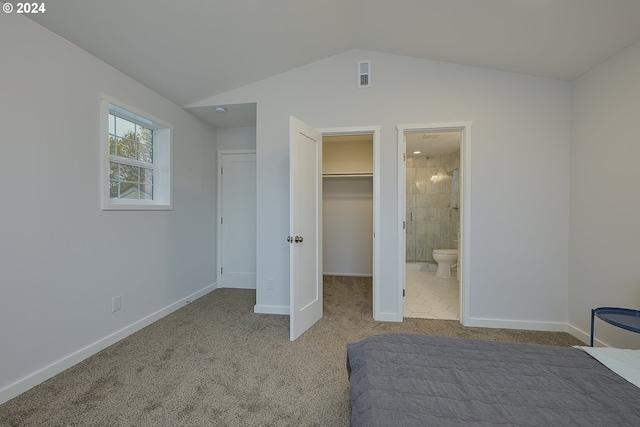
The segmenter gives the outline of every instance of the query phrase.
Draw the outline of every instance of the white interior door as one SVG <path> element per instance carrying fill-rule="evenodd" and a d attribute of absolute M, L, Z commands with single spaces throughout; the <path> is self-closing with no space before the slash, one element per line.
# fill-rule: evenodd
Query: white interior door
<path fill-rule="evenodd" d="M 219 178 L 221 182 L 220 217 L 221 254 L 219 287 L 256 289 L 256 153 L 221 153 L 221 168 Z"/>
<path fill-rule="evenodd" d="M 322 210 L 322 137 L 321 133 L 292 116 L 290 120 L 290 233 L 287 239 L 290 243 L 290 340 L 295 340 L 322 317 L 323 306 L 322 287 L 322 224 L 320 219 Z"/>

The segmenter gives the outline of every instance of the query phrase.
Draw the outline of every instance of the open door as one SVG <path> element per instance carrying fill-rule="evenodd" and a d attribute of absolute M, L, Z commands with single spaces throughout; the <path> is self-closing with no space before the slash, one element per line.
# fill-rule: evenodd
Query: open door
<path fill-rule="evenodd" d="M 290 120 L 290 161 L 289 165 L 290 185 L 290 232 L 287 238 L 290 244 L 290 340 L 295 340 L 322 317 L 323 306 L 322 265 L 322 224 L 320 220 L 322 209 L 322 134 L 291 115 Z"/>

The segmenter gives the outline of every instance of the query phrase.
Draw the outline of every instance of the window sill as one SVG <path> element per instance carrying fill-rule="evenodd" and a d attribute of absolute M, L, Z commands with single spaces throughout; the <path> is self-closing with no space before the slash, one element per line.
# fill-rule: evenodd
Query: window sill
<path fill-rule="evenodd" d="M 146 203 L 135 203 L 127 202 L 125 203 L 111 202 L 107 204 L 102 206 L 102 210 L 130 210 L 143 211 L 147 210 L 151 211 L 168 210 L 173 210 L 173 206 L 170 204 Z"/>

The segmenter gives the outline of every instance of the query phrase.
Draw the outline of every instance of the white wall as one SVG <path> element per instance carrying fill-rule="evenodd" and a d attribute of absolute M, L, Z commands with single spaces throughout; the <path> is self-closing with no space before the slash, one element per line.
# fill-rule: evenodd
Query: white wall
<path fill-rule="evenodd" d="M 186 298 L 192 299 L 213 288 L 215 264 L 215 131 L 167 100 L 30 20 L 14 14 L 0 16 L 1 63 L 0 80 L 0 275 L 0 402 L 12 397 L 162 315 L 183 305 Z M 100 93 L 104 93 L 174 125 L 173 156 L 174 210 L 158 212 L 130 211 L 101 211 L 100 206 Z M 117 295 L 122 296 L 122 310 L 111 313 L 111 299 Z M 127 260 L 118 255 L 124 252 L 133 256 Z"/>
<path fill-rule="evenodd" d="M 246 127 L 220 128 L 216 128 L 216 137 L 218 150 L 256 150 L 256 128 L 253 126 L 248 126 Z"/>
<path fill-rule="evenodd" d="M 640 117 L 640 42 L 593 69 L 574 82 L 572 97 L 571 200 L 569 301 L 569 322 L 579 331 L 589 335 L 591 309 L 600 306 L 616 306 L 640 309 L 640 192 L 638 188 L 640 181 L 640 139 L 638 128 Z M 596 325 L 596 339 L 613 346 L 640 348 L 640 335 L 616 329 L 599 321 Z"/>
<path fill-rule="evenodd" d="M 287 313 L 289 303 L 288 208 L 288 116 L 293 114 L 316 128 L 381 125 L 381 232 L 379 238 L 381 250 L 381 312 L 398 315 L 397 287 L 398 265 L 396 252 L 401 229 L 397 206 L 397 124 L 473 121 L 471 149 L 471 213 L 470 246 L 471 324 L 546 329 L 564 328 L 567 320 L 569 177 L 570 113 L 571 83 L 503 72 L 367 51 L 352 50 L 205 100 L 193 106 L 257 102 L 258 247 L 257 262 L 257 306 Z M 373 88 L 356 89 L 356 62 L 371 58 Z M 266 279 L 275 278 L 275 290 L 266 290 Z"/>
<path fill-rule="evenodd" d="M 355 276 L 372 276 L 373 268 L 373 179 L 369 177 L 349 178 L 323 178 L 323 211 L 322 215 L 323 225 L 323 273 L 330 275 Z"/>

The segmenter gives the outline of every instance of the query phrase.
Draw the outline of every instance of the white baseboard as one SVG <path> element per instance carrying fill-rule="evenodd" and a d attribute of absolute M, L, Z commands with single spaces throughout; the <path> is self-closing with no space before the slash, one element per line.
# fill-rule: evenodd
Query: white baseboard
<path fill-rule="evenodd" d="M 323 275 L 330 276 L 337 276 L 356 277 L 372 277 L 372 273 L 349 273 L 329 272 L 323 272 Z"/>
<path fill-rule="evenodd" d="M 572 325 L 568 324 L 567 327 L 567 332 L 578 339 L 582 340 L 588 346 L 590 342 L 590 333 L 587 333 L 577 328 Z M 609 346 L 596 338 L 594 338 L 594 346 Z"/>
<path fill-rule="evenodd" d="M 58 374 L 93 355 L 102 350 L 136 332 L 184 306 L 189 301 L 193 301 L 216 289 L 218 285 L 214 283 L 155 312 L 73 353 L 68 356 L 53 363 L 48 366 L 33 373 L 0 390 L 0 404 L 5 402 L 25 392 L 35 386 Z"/>
<path fill-rule="evenodd" d="M 290 311 L 289 306 L 280 306 L 258 305 L 256 304 L 254 307 L 254 313 L 261 314 L 270 314 L 285 315 L 289 315 Z"/>
<path fill-rule="evenodd" d="M 253 285 L 224 285 L 219 287 L 219 288 L 236 289 L 243 289 L 256 290 L 256 288 L 255 284 Z"/>
<path fill-rule="evenodd" d="M 541 331 L 545 331 L 568 332 L 568 323 L 548 322 L 524 321 L 520 320 L 496 319 L 480 318 L 471 317 L 465 326 L 507 329 L 532 330 Z"/>

